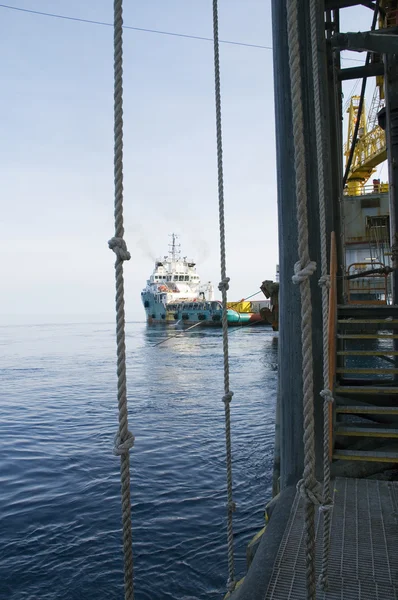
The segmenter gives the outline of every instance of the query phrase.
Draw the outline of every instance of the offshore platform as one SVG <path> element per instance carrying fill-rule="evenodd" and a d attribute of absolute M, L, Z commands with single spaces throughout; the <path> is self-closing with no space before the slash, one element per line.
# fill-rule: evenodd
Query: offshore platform
<path fill-rule="evenodd" d="M 398 598 L 398 159 L 398 0 L 363 1 L 349 0 L 272 0 L 280 257 L 279 322 L 279 379 L 276 422 L 273 498 L 266 508 L 266 525 L 248 546 L 248 575 L 234 587 L 231 596 L 234 600 L 330 600 L 394 599 Z M 342 31 L 340 21 L 345 9 L 369 10 L 369 29 L 359 32 Z M 360 79 L 362 89 L 343 106 L 342 83 Z M 389 181 L 383 182 L 375 174 L 379 165 L 387 159 Z M 366 85 L 373 81 L 375 90 L 368 112 L 365 106 Z M 359 61 L 349 68 L 342 68 L 342 51 Z M 343 147 L 343 121 L 348 112 L 347 138 Z"/>

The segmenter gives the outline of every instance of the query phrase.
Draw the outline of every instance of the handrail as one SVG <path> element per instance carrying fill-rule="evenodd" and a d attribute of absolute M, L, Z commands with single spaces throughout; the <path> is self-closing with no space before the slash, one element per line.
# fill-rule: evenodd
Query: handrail
<path fill-rule="evenodd" d="M 356 188 L 354 195 L 348 186 L 344 189 L 343 194 L 346 196 L 355 196 L 374 195 L 387 194 L 389 190 L 389 186 L 388 182 L 380 182 L 382 183 L 367 184 L 363 184 L 359 183 Z"/>
<path fill-rule="evenodd" d="M 346 279 L 347 304 L 363 304 L 365 305 L 387 304 L 388 288 L 387 279 L 389 274 L 382 274 L 376 273 L 370 274 L 365 271 L 371 267 L 378 267 L 385 268 L 384 264 L 378 261 L 372 261 L 372 263 L 364 262 L 358 262 L 350 264 L 346 270 L 347 274 L 350 275 L 352 269 L 359 274 L 364 271 L 363 276 L 355 279 Z M 373 298 L 364 300 L 356 298 L 355 300 L 350 299 L 352 294 L 371 294 L 372 292 L 385 297 L 382 299 Z"/>
<path fill-rule="evenodd" d="M 328 326 L 328 343 L 329 365 L 328 381 L 329 387 L 333 394 L 335 381 L 336 365 L 336 352 L 337 330 L 337 253 L 335 232 L 331 232 L 330 260 L 330 278 L 329 301 Z M 329 460 L 332 461 L 333 447 L 333 406 L 330 402 L 328 407 L 329 413 Z"/>

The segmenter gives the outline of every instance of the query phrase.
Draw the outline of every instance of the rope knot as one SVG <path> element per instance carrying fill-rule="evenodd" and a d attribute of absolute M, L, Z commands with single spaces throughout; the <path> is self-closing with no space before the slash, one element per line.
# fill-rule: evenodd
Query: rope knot
<path fill-rule="evenodd" d="M 331 511 L 333 508 L 333 503 L 330 497 L 329 499 L 325 499 L 323 503 L 319 506 L 319 510 L 321 513 L 325 513 Z"/>
<path fill-rule="evenodd" d="M 113 451 L 115 455 L 121 455 L 129 452 L 129 451 L 134 445 L 135 438 L 133 434 L 128 430 L 126 439 L 122 443 L 120 433 L 119 431 L 115 436 L 114 441 L 114 449 Z"/>
<path fill-rule="evenodd" d="M 320 395 L 324 398 L 325 402 L 329 403 L 333 403 L 334 401 L 333 395 L 330 389 L 326 388 L 320 392 Z"/>
<path fill-rule="evenodd" d="M 315 272 L 316 268 L 316 262 L 310 260 L 303 268 L 300 261 L 297 261 L 294 266 L 294 274 L 291 281 L 295 284 L 301 284 L 307 279 Z"/>
<path fill-rule="evenodd" d="M 131 256 L 127 248 L 126 242 L 123 238 L 117 237 L 113 237 L 108 241 L 108 245 L 110 249 L 114 251 L 118 259 L 122 261 L 130 260 Z"/>
<path fill-rule="evenodd" d="M 330 275 L 322 275 L 319 280 L 319 282 L 318 282 L 320 287 L 325 287 L 329 290 L 331 286 L 331 282 Z"/>
<path fill-rule="evenodd" d="M 322 591 L 325 592 L 328 590 L 328 574 L 326 573 L 321 573 L 318 579 L 318 584 Z"/>
<path fill-rule="evenodd" d="M 227 586 L 227 590 L 230 594 L 231 593 L 235 590 L 236 585 L 236 581 L 233 579 L 228 579 Z"/>
<path fill-rule="evenodd" d="M 228 391 L 222 398 L 222 401 L 225 403 L 230 403 L 232 399 L 233 395 L 233 393 L 232 391 Z"/>
<path fill-rule="evenodd" d="M 309 502 L 313 503 L 315 505 L 322 505 L 322 494 L 321 485 L 314 479 L 309 483 L 302 479 L 297 483 L 297 490 L 300 494 L 302 498 Z"/>
<path fill-rule="evenodd" d="M 226 507 L 228 512 L 235 512 L 236 510 L 236 504 L 235 502 L 231 500 L 232 501 L 227 502 Z"/>
<path fill-rule="evenodd" d="M 218 287 L 219 291 L 227 291 L 229 288 L 229 283 L 230 279 L 229 277 L 225 277 L 219 284 Z"/>

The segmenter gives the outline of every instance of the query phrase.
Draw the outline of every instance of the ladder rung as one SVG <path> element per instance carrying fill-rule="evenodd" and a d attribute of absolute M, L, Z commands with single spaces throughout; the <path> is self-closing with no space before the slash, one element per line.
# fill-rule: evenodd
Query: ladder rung
<path fill-rule="evenodd" d="M 398 438 L 398 429 L 381 428 L 367 427 L 360 427 L 338 425 L 335 431 L 336 435 L 341 436 L 358 436 L 389 438 Z"/>
<path fill-rule="evenodd" d="M 345 450 L 336 450 L 333 454 L 333 459 L 338 460 L 353 460 L 360 461 L 383 462 L 398 462 L 398 453 L 392 452 L 371 451 Z"/>
<path fill-rule="evenodd" d="M 337 307 L 339 310 L 350 309 L 350 310 L 354 308 L 358 309 L 362 309 L 364 305 L 358 304 L 360 305 L 350 304 L 338 304 Z M 393 304 L 395 305 L 383 305 L 387 311 L 387 309 L 393 310 L 394 309 L 398 309 L 398 304 Z M 367 309 L 371 310 L 376 308 L 377 310 L 378 306 L 379 305 L 368 305 L 370 306 L 366 307 Z"/>
<path fill-rule="evenodd" d="M 361 334 L 357 333 L 359 334 L 337 334 L 337 338 L 342 339 L 398 339 L 398 334 Z"/>
<path fill-rule="evenodd" d="M 350 318 L 346 318 L 344 319 L 339 319 L 338 322 L 340 324 L 382 324 L 387 325 L 394 324 L 398 324 L 398 319 L 362 319 Z"/>
<path fill-rule="evenodd" d="M 375 351 L 371 350 L 367 351 L 359 350 L 353 350 L 337 351 L 337 355 L 346 356 L 383 356 L 398 355 L 398 351 L 393 351 L 388 349 L 384 351 Z"/>
<path fill-rule="evenodd" d="M 337 405 L 336 408 L 336 413 L 343 414 L 377 414 L 384 415 L 382 414 L 398 415 L 398 407 L 392 406 L 388 407 L 384 406 L 364 405 L 365 406 L 353 405 L 349 406 Z"/>
<path fill-rule="evenodd" d="M 342 394 L 347 393 L 376 394 L 398 394 L 398 387 L 389 386 L 385 386 L 387 387 L 368 385 L 370 386 L 340 386 L 336 387 L 336 393 Z"/>
<path fill-rule="evenodd" d="M 336 369 L 336 373 L 347 373 L 368 374 L 398 374 L 398 368 L 350 368 L 342 367 Z"/>

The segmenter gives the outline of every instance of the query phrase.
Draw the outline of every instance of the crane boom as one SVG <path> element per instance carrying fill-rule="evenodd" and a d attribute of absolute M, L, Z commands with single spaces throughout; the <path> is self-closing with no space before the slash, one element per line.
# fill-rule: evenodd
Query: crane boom
<path fill-rule="evenodd" d="M 379 110 L 375 110 L 375 98 L 372 103 L 370 123 L 372 127 L 369 131 L 367 128 L 369 122 L 366 118 L 364 110 L 362 111 L 360 125 L 352 162 L 347 181 L 347 187 L 349 195 L 357 195 L 361 193 L 361 189 L 366 183 L 375 171 L 377 166 L 387 159 L 387 153 L 385 132 L 377 123 L 375 116 Z M 356 121 L 358 117 L 359 96 L 353 96 L 347 110 L 349 118 L 347 142 L 345 150 L 346 164 L 350 153 Z M 376 87 L 375 94 L 379 92 Z M 380 106 L 380 99 L 377 105 Z"/>

